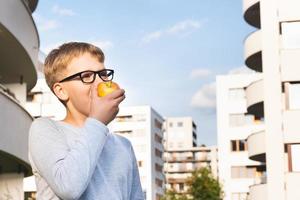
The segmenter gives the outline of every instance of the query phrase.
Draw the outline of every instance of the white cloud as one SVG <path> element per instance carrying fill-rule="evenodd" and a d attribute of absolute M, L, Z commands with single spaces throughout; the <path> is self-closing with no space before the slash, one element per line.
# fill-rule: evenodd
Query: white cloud
<path fill-rule="evenodd" d="M 185 34 L 185 33 L 193 30 L 198 29 L 203 25 L 204 21 L 188 20 L 184 20 L 186 21 L 181 21 L 170 27 L 165 29 L 155 31 L 148 34 L 143 37 L 142 40 L 143 43 L 148 43 L 154 40 L 157 40 L 164 36 L 172 35 L 176 35 Z"/>
<path fill-rule="evenodd" d="M 170 34 L 176 34 L 184 31 L 190 29 L 188 30 L 192 29 L 196 29 L 200 28 L 202 24 L 201 23 L 200 21 L 190 20 L 187 20 L 179 22 L 170 28 L 169 29 L 168 28 L 166 32 Z"/>
<path fill-rule="evenodd" d="M 192 70 L 191 74 L 190 72 L 190 77 L 191 79 L 195 79 L 199 78 L 206 77 L 212 74 L 212 72 L 208 69 L 199 68 L 197 69 Z"/>
<path fill-rule="evenodd" d="M 74 16 L 76 14 L 73 10 L 60 7 L 59 5 L 54 5 L 52 8 L 53 13 L 63 16 Z"/>
<path fill-rule="evenodd" d="M 191 102 L 191 106 L 193 107 L 204 108 L 215 108 L 216 104 L 216 86 L 215 82 L 211 82 L 213 83 L 206 84 L 201 87 L 194 95 L 192 98 Z"/>
<path fill-rule="evenodd" d="M 56 29 L 58 26 L 59 28 L 59 24 L 56 20 L 50 19 L 46 19 L 40 15 L 35 13 L 34 12 L 33 17 L 36 23 L 37 27 L 39 31 L 46 31 Z"/>
<path fill-rule="evenodd" d="M 212 83 L 206 84 L 201 87 L 193 96 L 191 100 L 191 105 L 192 107 L 203 108 L 215 108 L 216 104 L 216 84 L 217 83 L 213 82 Z M 234 74 L 247 74 L 256 73 L 256 72 L 250 69 L 245 66 L 241 66 L 243 67 L 239 67 L 231 69 L 227 74 L 231 75 Z M 196 78 L 210 75 L 211 73 L 212 72 L 206 69 L 195 69 L 197 70 L 193 70 L 191 74 L 191 78 Z"/>
<path fill-rule="evenodd" d="M 46 54 L 48 54 L 53 49 L 58 47 L 64 43 L 71 42 L 85 42 L 90 43 L 102 49 L 102 50 L 106 50 L 111 48 L 113 47 L 113 43 L 110 41 L 106 40 L 100 41 L 102 40 L 86 40 L 86 41 L 74 39 L 69 39 L 71 40 L 68 40 L 57 42 L 50 44 L 48 44 L 43 47 L 41 47 L 42 51 Z"/>
<path fill-rule="evenodd" d="M 164 33 L 163 31 L 156 31 L 151 33 L 150 33 L 146 35 L 143 39 L 144 44 L 145 43 L 149 43 L 150 41 L 159 39 Z"/>

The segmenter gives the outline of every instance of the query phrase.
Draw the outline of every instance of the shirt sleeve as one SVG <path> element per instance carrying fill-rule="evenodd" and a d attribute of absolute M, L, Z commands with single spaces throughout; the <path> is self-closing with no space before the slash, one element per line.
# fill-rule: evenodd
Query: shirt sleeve
<path fill-rule="evenodd" d="M 132 158 L 133 164 L 132 162 L 133 168 L 132 167 L 133 172 L 132 174 L 133 176 L 132 181 L 132 185 L 130 197 L 130 200 L 144 200 L 145 198 L 142 189 L 140 180 L 139 171 L 137 165 L 137 163 L 134 151 L 133 150 L 132 146 L 130 146 Z"/>
<path fill-rule="evenodd" d="M 41 118 L 34 121 L 31 126 L 29 133 L 29 153 L 39 173 L 47 182 L 56 195 L 63 199 L 78 199 L 87 187 L 93 173 L 95 169 L 98 158 L 102 151 L 109 132 L 108 128 L 98 120 L 91 118 L 87 118 L 83 127 L 78 130 L 82 131 L 73 144 L 68 144 L 64 135 L 57 127 L 51 119 Z"/>

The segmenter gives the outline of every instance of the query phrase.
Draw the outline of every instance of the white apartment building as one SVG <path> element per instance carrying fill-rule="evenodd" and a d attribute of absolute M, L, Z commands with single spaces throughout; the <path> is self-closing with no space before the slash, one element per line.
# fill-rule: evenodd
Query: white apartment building
<path fill-rule="evenodd" d="M 24 106 L 27 94 L 35 85 L 37 78 L 36 68 L 38 64 L 39 37 L 32 15 L 37 5 L 38 0 L 10 0 L 8 1 L 0 1 L 0 128 L 0 195 L 0 199 L 23 199 L 27 197 L 27 194 L 24 195 L 23 181 L 24 177 L 30 176 L 32 173 L 27 154 L 28 150 L 28 130 L 33 119 L 31 115 L 25 110 Z"/>
<path fill-rule="evenodd" d="M 163 172 L 163 154 L 164 150 L 163 145 L 163 126 L 164 120 L 159 113 L 149 106 L 130 106 L 126 107 L 121 107 L 117 116 L 113 122 L 109 126 L 111 131 L 127 138 L 131 141 L 137 160 L 141 182 L 144 193 L 147 200 L 158 200 L 164 195 L 164 186 L 165 178 Z"/>
<path fill-rule="evenodd" d="M 247 113 L 246 88 L 251 82 L 261 79 L 261 74 L 241 74 L 239 75 L 231 75 L 217 76 L 216 84 L 217 88 L 217 120 L 218 142 L 218 156 L 219 180 L 222 185 L 224 193 L 224 200 L 246 200 L 249 193 L 249 186 L 261 182 L 264 178 L 265 165 L 255 161 L 248 159 L 248 151 L 247 138 L 254 132 L 264 130 L 263 119 L 260 117 L 256 117 Z"/>
<path fill-rule="evenodd" d="M 193 171 L 205 167 L 211 169 L 213 175 L 216 179 L 218 177 L 217 160 L 217 147 L 206 147 L 189 147 L 177 149 L 165 150 L 164 157 L 164 170 L 166 178 L 166 189 L 171 189 L 179 193 L 187 193 L 188 187 L 186 183 L 189 177 L 191 177 Z"/>
<path fill-rule="evenodd" d="M 195 123 L 192 118 L 193 117 L 169 117 L 165 119 L 164 127 L 165 127 L 164 137 L 165 143 L 165 148 L 169 150 L 175 149 L 177 150 L 181 149 L 185 149 L 195 147 L 197 146 L 197 127 Z"/>
<path fill-rule="evenodd" d="M 165 119 L 164 128 L 164 143 L 165 147 L 164 160 L 164 170 L 166 178 L 166 189 L 172 189 L 179 193 L 186 193 L 188 189 L 186 182 L 189 177 L 191 176 L 193 171 L 203 167 L 207 167 L 211 169 L 214 176 L 217 178 L 217 147 L 197 147 L 197 127 L 195 123 L 191 117 L 169 117 Z"/>
<path fill-rule="evenodd" d="M 262 74 L 260 79 L 252 82 L 246 88 L 247 105 L 248 113 L 264 118 L 264 129 L 258 132 L 254 132 L 247 138 L 248 144 L 248 150 L 250 159 L 266 163 L 266 181 L 261 183 L 250 186 L 250 200 L 260 199 L 273 200 L 296 200 L 300 199 L 299 181 L 300 177 L 300 125 L 299 121 L 300 117 L 300 67 L 300 31 L 300 1 L 296 0 L 244 0 L 244 18 L 251 25 L 258 29 L 248 36 L 245 41 L 245 60 L 248 67 Z"/>

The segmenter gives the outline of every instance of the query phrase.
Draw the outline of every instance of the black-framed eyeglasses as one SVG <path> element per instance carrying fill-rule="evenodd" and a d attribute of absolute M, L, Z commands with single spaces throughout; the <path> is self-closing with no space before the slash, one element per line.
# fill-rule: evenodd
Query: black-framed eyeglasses
<path fill-rule="evenodd" d="M 80 72 L 65 78 L 58 83 L 61 83 L 66 81 L 75 80 L 80 80 L 84 83 L 92 83 L 94 82 L 96 78 L 96 74 L 98 74 L 99 78 L 105 82 L 107 82 L 113 80 L 114 70 L 110 69 L 102 69 L 104 70 L 95 71 L 89 70 Z"/>

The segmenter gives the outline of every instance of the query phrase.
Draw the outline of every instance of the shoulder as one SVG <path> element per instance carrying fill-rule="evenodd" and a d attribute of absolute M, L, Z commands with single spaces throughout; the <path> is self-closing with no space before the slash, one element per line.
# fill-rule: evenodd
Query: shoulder
<path fill-rule="evenodd" d="M 32 122 L 31 127 L 41 126 L 50 125 L 54 125 L 55 121 L 54 123 L 54 120 L 51 119 L 46 117 L 41 117 L 36 119 Z"/>
<path fill-rule="evenodd" d="M 129 156 L 132 161 L 135 161 L 136 160 L 134 151 L 131 141 L 125 137 L 117 134 L 112 133 L 113 137 L 116 142 L 115 144 L 118 144 L 119 150 L 124 151 L 121 153 L 126 153 L 122 155 L 126 155 L 125 154 L 128 156 Z"/>
<path fill-rule="evenodd" d="M 112 133 L 112 135 L 115 139 L 116 140 L 122 143 L 122 144 L 128 146 L 126 147 L 131 147 L 132 145 L 130 141 L 130 140 L 123 136 L 116 134 Z"/>
<path fill-rule="evenodd" d="M 128 148 L 132 148 L 132 144 L 131 144 L 130 140 L 123 136 L 117 134 L 111 133 L 113 138 L 120 143 Z"/>
<path fill-rule="evenodd" d="M 55 121 L 49 118 L 45 117 L 41 117 L 34 120 L 31 125 L 29 131 L 29 137 L 32 138 L 41 137 L 50 135 L 53 136 L 58 135 L 59 131 Z"/>

